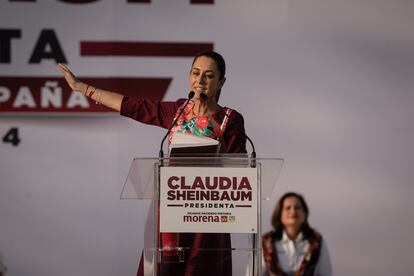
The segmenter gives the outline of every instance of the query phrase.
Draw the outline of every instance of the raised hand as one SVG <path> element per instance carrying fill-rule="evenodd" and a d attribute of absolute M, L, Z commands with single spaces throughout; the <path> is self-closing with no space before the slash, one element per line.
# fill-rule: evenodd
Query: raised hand
<path fill-rule="evenodd" d="M 59 63 L 58 65 L 60 70 L 63 74 L 66 81 L 73 91 L 78 91 L 82 93 L 86 96 L 97 102 L 99 104 L 101 104 L 117 111 L 120 111 L 123 98 L 123 95 L 118 93 L 106 90 L 100 89 L 96 87 L 89 85 L 78 80 L 75 76 L 69 69 L 66 65 Z"/>
<path fill-rule="evenodd" d="M 85 94 L 86 92 L 87 85 L 78 80 L 74 75 L 69 69 L 67 66 L 61 63 L 58 64 L 60 70 L 63 74 L 68 84 L 72 89 L 72 90 L 81 92 L 81 93 Z"/>

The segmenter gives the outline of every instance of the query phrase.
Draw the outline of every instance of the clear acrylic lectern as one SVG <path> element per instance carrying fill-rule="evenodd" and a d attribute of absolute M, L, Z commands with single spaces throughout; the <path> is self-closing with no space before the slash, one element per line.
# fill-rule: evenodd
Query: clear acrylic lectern
<path fill-rule="evenodd" d="M 244 154 L 223 154 L 213 157 L 201 154 L 193 157 L 178 156 L 161 158 L 134 158 L 121 194 L 121 199 L 136 199 L 152 201 L 147 220 L 143 253 L 144 275 L 151 276 L 177 275 L 190 266 L 195 275 L 206 275 L 206 269 L 211 276 L 219 272 L 223 275 L 261 275 L 262 248 L 261 241 L 261 201 L 270 198 L 283 163 L 283 158 L 251 158 Z M 175 270 L 175 274 L 168 271 Z"/>

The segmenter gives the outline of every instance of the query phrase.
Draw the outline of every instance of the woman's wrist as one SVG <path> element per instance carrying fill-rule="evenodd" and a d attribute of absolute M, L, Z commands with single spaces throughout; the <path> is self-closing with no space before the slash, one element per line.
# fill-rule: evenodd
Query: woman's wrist
<path fill-rule="evenodd" d="M 81 82 L 78 85 L 78 89 L 75 90 L 78 91 L 85 95 L 87 95 L 87 93 L 90 88 L 90 86 L 85 83 Z"/>

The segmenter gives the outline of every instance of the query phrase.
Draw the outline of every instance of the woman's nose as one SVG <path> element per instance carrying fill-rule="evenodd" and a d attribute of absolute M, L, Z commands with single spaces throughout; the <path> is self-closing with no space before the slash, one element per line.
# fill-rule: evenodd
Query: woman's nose
<path fill-rule="evenodd" d="M 204 76 L 201 74 L 200 74 L 198 82 L 201 84 L 205 84 L 206 82 L 205 76 Z"/>

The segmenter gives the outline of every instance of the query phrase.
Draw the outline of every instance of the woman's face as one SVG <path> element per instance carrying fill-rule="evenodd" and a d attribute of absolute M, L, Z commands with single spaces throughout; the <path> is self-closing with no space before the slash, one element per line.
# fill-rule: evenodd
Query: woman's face
<path fill-rule="evenodd" d="M 288 197 L 284 199 L 281 215 L 281 221 L 284 227 L 295 227 L 299 229 L 301 228 L 306 219 L 306 214 L 304 210 L 300 200 L 296 197 L 292 196 L 293 197 Z"/>
<path fill-rule="evenodd" d="M 199 56 L 195 61 L 191 68 L 189 80 L 189 89 L 195 92 L 194 99 L 200 99 L 200 94 L 201 92 L 205 93 L 209 100 L 211 99 L 215 99 L 216 92 L 221 89 L 224 83 L 224 78 L 221 80 L 219 79 L 221 75 L 217 68 L 216 62 L 212 59 L 208 57 L 204 56 Z"/>

